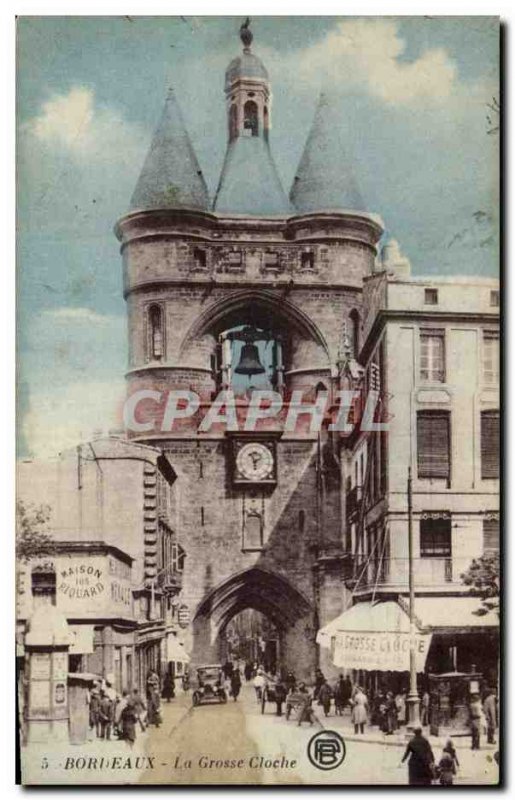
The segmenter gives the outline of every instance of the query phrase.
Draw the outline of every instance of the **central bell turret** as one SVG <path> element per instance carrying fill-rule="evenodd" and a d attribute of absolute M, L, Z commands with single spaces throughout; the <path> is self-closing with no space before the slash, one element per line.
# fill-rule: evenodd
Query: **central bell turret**
<path fill-rule="evenodd" d="M 218 212 L 261 216 L 289 214 L 291 208 L 278 176 L 269 147 L 271 93 L 268 73 L 260 58 L 250 51 L 253 38 L 249 18 L 240 28 L 240 37 L 243 44 L 243 53 L 231 61 L 225 73 L 225 91 L 227 107 L 228 135 L 228 145 L 224 164 L 213 208 Z"/>

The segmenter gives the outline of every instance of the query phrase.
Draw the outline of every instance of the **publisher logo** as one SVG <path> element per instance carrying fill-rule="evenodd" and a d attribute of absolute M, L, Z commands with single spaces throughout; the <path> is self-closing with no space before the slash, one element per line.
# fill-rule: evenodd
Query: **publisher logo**
<path fill-rule="evenodd" d="M 331 770 L 340 766 L 344 761 L 346 754 L 346 749 L 344 741 L 339 733 L 327 729 L 316 734 L 310 739 L 307 750 L 308 757 L 311 763 L 317 768 L 323 770 Z"/>

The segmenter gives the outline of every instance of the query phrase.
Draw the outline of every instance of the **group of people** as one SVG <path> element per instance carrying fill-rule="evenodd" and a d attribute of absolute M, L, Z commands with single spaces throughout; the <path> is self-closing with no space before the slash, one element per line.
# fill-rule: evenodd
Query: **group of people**
<path fill-rule="evenodd" d="M 138 689 L 124 690 L 121 696 L 116 692 L 112 680 L 95 681 L 89 695 L 89 725 L 96 737 L 105 740 L 109 740 L 113 737 L 127 741 L 130 746 L 135 743 L 138 727 L 144 732 L 149 725 L 160 726 L 162 720 L 160 711 L 161 695 L 161 681 L 156 671 L 150 670 L 147 677 L 146 686 L 146 703 Z M 163 697 L 166 690 L 163 684 Z"/>
<path fill-rule="evenodd" d="M 459 760 L 452 739 L 447 739 L 438 762 L 436 762 L 430 742 L 422 733 L 422 728 L 416 727 L 413 736 L 408 743 L 402 759 L 401 764 L 408 760 L 408 776 L 410 785 L 418 786 L 431 785 L 435 782 L 443 786 L 453 785 L 455 776 L 459 767 Z"/>

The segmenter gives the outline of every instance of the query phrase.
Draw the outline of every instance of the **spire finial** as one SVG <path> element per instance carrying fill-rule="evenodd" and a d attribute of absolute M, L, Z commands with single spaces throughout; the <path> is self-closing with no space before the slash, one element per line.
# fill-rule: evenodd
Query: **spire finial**
<path fill-rule="evenodd" d="M 244 23 L 240 27 L 240 38 L 244 46 L 244 52 L 250 52 L 250 46 L 253 40 L 253 35 L 250 29 L 250 19 L 251 18 L 247 17 Z"/>

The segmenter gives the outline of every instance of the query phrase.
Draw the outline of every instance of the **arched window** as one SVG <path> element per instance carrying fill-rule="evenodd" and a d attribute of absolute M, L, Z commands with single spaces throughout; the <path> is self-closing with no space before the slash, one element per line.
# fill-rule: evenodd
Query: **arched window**
<path fill-rule="evenodd" d="M 229 140 L 232 141 L 236 138 L 237 134 L 237 106 L 233 103 L 230 108 L 229 117 Z"/>
<path fill-rule="evenodd" d="M 249 136 L 258 136 L 258 109 L 257 104 L 253 101 L 247 101 L 244 106 L 244 135 Z"/>
<path fill-rule="evenodd" d="M 269 115 L 268 108 L 266 105 L 264 108 L 264 132 L 265 140 L 269 141 L 268 140 L 269 132 Z"/>
<path fill-rule="evenodd" d="M 156 305 L 152 305 L 149 309 L 148 313 L 149 327 L 149 352 L 151 360 L 160 360 L 164 354 L 164 346 L 162 310 L 160 306 Z"/>
<path fill-rule="evenodd" d="M 358 357 L 360 349 L 360 316 L 357 310 L 353 309 L 350 314 L 351 324 L 351 338 L 353 354 L 354 358 Z"/>

